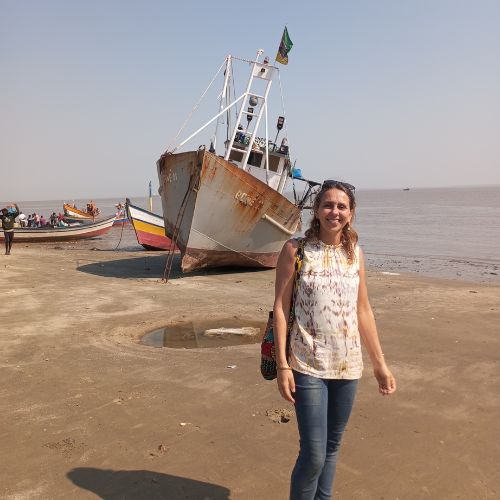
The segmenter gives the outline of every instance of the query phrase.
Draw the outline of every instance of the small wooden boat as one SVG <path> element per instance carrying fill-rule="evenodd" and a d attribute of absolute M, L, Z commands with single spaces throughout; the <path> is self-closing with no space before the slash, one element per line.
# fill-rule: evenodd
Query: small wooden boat
<path fill-rule="evenodd" d="M 67 215 L 64 215 L 64 221 L 69 224 L 79 223 L 80 224 L 91 223 L 95 221 L 92 217 L 88 218 L 75 217 Z"/>
<path fill-rule="evenodd" d="M 63 205 L 64 213 L 67 218 L 73 219 L 77 219 L 82 220 L 82 219 L 93 220 L 99 213 L 99 209 L 92 213 L 85 211 L 79 209 L 70 204 L 64 203 Z"/>
<path fill-rule="evenodd" d="M 170 250 L 173 241 L 165 235 L 165 229 L 163 217 L 131 204 L 130 200 L 126 199 L 126 212 L 131 223 L 135 231 L 138 243 L 143 246 L 146 250 Z"/>
<path fill-rule="evenodd" d="M 75 223 L 85 223 L 83 224 L 94 222 L 95 220 L 94 218 L 90 217 L 83 218 L 79 216 L 77 217 L 68 215 L 64 215 L 64 221 L 70 224 Z M 124 208 L 117 211 L 115 215 L 115 220 L 112 226 L 120 226 L 129 223 L 126 213 Z"/>
<path fill-rule="evenodd" d="M 112 216 L 96 222 L 74 226 L 64 227 L 49 227 L 49 226 L 33 228 L 16 228 L 14 239 L 17 242 L 48 242 L 71 241 L 96 237 L 101 235 L 110 230 L 116 217 Z M 4 235 L 3 230 L 0 230 L 0 241 L 4 239 Z"/>

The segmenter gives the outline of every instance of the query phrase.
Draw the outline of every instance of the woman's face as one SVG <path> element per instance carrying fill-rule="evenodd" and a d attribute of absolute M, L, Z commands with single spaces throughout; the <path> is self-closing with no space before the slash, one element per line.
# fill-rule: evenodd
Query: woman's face
<path fill-rule="evenodd" d="M 320 231 L 324 231 L 328 234 L 332 234 L 341 233 L 343 229 L 352 219 L 352 212 L 350 208 L 350 201 L 348 196 L 344 191 L 334 188 L 325 191 L 323 195 L 319 206 L 315 214 L 320 224 Z"/>

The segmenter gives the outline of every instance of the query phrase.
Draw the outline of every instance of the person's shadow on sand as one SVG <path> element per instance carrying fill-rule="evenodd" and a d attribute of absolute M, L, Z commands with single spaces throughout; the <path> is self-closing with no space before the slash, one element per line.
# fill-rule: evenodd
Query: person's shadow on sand
<path fill-rule="evenodd" d="M 68 471 L 67 476 L 73 483 L 81 488 L 91 491 L 101 498 L 107 500 L 230 500 L 230 490 L 224 487 L 208 483 L 166 474 L 144 470 L 113 470 L 90 468 L 76 468 Z"/>

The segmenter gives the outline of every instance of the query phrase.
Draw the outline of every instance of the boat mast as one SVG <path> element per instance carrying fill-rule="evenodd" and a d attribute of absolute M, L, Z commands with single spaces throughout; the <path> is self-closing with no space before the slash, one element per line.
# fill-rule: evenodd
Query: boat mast
<path fill-rule="evenodd" d="M 265 110 L 265 156 L 266 176 L 266 183 L 269 184 L 269 148 L 268 127 L 268 118 L 267 101 L 264 105 L 265 107 L 264 112 Z"/>
<path fill-rule="evenodd" d="M 226 95 L 228 87 L 228 84 L 232 69 L 231 66 L 232 56 L 228 55 L 226 59 L 226 66 L 224 82 L 223 87 L 220 98 L 219 116 L 221 116 L 220 112 L 224 109 L 225 99 L 226 101 Z M 214 150 L 216 150 L 217 142 L 217 136 L 220 120 L 217 118 L 215 132 L 212 141 L 212 145 Z"/>
<path fill-rule="evenodd" d="M 277 128 L 278 130 L 275 140 L 276 143 L 281 128 L 285 128 L 284 129 L 287 148 L 286 154 L 288 163 L 288 166 L 286 162 L 282 172 L 280 181 L 278 187 L 278 192 L 282 193 L 285 188 L 288 176 L 289 176 L 293 179 L 293 170 L 291 165 L 291 161 L 290 152 L 288 148 L 288 137 L 286 117 L 286 112 L 284 102 L 283 89 L 282 87 L 280 74 L 278 71 L 278 80 L 281 98 L 282 108 L 282 117 L 278 118 Z"/>

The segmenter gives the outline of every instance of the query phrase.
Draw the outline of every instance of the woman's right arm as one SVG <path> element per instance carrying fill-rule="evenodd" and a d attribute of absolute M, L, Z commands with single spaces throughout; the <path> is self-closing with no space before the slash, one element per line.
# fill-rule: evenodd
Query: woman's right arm
<path fill-rule="evenodd" d="M 274 334 L 275 340 L 276 360 L 278 369 L 277 380 L 279 391 L 283 398 L 294 403 L 293 393 L 295 392 L 295 386 L 293 374 L 289 367 L 286 352 L 286 341 L 288 321 L 290 310 L 290 306 L 294 282 L 294 273 L 295 261 L 298 245 L 297 240 L 289 240 L 283 247 L 278 259 L 276 271 L 274 313 Z"/>

